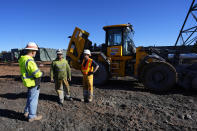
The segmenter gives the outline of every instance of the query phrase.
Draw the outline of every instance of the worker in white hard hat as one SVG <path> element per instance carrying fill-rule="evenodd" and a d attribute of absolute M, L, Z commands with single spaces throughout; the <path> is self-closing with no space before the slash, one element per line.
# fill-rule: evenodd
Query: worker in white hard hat
<path fill-rule="evenodd" d="M 25 48 L 26 52 L 27 52 L 26 55 L 22 55 L 19 60 L 20 71 L 22 78 L 21 76 L 24 86 L 28 88 L 27 95 L 27 99 L 26 106 L 24 110 L 24 115 L 27 119 L 28 117 L 28 121 L 31 122 L 35 120 L 40 120 L 42 119 L 42 115 L 37 115 L 37 109 L 39 94 L 40 90 L 40 86 L 41 78 L 43 74 L 39 69 L 37 66 L 37 65 L 33 58 L 36 54 L 36 51 L 38 51 L 38 46 L 33 42 L 29 42 Z"/>
<path fill-rule="evenodd" d="M 62 106 L 63 106 L 64 99 L 64 95 L 66 99 L 67 100 L 71 101 L 72 99 L 70 95 L 70 90 L 68 81 L 71 81 L 71 70 L 69 65 L 66 59 L 63 58 L 63 52 L 61 50 L 57 50 L 56 52 L 57 54 L 57 58 L 52 62 L 51 67 L 50 73 L 51 75 L 51 82 L 55 82 L 55 89 L 59 97 L 59 99 L 58 103 Z"/>
<path fill-rule="evenodd" d="M 84 58 L 81 66 L 81 70 L 83 74 L 83 93 L 84 99 L 81 99 L 81 101 L 88 102 L 92 102 L 93 98 L 93 74 L 98 70 L 99 66 L 94 60 L 90 58 L 91 54 L 90 50 L 86 49 L 84 51 Z"/>

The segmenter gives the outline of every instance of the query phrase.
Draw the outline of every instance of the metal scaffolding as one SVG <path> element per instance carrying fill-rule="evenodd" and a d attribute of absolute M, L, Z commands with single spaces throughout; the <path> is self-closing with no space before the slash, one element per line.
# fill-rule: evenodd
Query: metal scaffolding
<path fill-rule="evenodd" d="M 180 31 L 177 39 L 175 45 L 175 49 L 178 46 L 183 46 L 194 45 L 197 41 L 197 18 L 195 14 L 195 13 L 197 10 L 197 3 L 195 3 L 195 0 L 193 0 L 191 5 L 189 9 L 183 24 Z M 190 20 L 195 20 L 194 25 L 190 25 L 191 23 L 190 24 L 188 23 L 192 21 Z M 186 26 L 187 24 L 187 28 Z M 190 18 L 192 19 L 189 19 Z"/>

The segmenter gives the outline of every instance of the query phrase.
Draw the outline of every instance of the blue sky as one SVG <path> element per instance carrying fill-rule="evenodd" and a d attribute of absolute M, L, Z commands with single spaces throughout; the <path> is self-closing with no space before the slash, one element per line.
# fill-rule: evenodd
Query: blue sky
<path fill-rule="evenodd" d="M 175 42 L 192 0 L 0 0 L 0 44 L 1 46 L 0 51 L 5 50 L 7 51 L 13 48 L 23 48 L 28 41 L 35 41 L 40 47 L 51 48 L 57 48 L 66 49 L 69 42 L 68 36 L 71 35 L 76 26 L 82 28 L 90 33 L 89 39 L 94 43 L 100 44 L 105 42 L 105 33 L 102 28 L 103 26 L 107 25 L 131 23 L 135 29 L 134 41 L 137 46 L 169 45 L 173 45 Z"/>

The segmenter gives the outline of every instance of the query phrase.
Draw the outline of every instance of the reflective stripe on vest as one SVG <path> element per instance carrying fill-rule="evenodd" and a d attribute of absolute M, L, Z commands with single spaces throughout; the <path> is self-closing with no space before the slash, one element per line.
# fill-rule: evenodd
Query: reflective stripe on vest
<path fill-rule="evenodd" d="M 92 61 L 93 60 L 89 58 L 87 62 L 86 63 L 85 68 L 84 66 L 85 60 L 83 60 L 81 68 L 82 73 L 85 75 L 86 75 L 90 72 L 93 72 Z"/>
<path fill-rule="evenodd" d="M 62 72 L 67 70 L 64 69 L 59 69 L 57 70 L 61 72 L 62 70 Z"/>
<path fill-rule="evenodd" d="M 62 70 L 62 72 L 65 71 L 66 71 L 66 63 L 56 63 L 57 68 L 56 69 L 56 70 L 61 72 Z M 64 60 L 63 62 L 65 62 Z"/>
<path fill-rule="evenodd" d="M 24 77 L 23 75 L 23 79 L 26 79 L 33 78 L 36 73 L 40 71 L 39 69 L 38 69 L 31 74 L 33 75 L 29 75 L 28 71 L 27 70 L 28 62 L 31 61 L 36 62 L 34 60 L 30 59 L 28 59 L 25 64 L 25 70 L 26 74 L 25 75 L 27 76 Z"/>
<path fill-rule="evenodd" d="M 62 64 L 55 64 L 59 67 L 62 67 L 67 65 L 64 63 Z"/>

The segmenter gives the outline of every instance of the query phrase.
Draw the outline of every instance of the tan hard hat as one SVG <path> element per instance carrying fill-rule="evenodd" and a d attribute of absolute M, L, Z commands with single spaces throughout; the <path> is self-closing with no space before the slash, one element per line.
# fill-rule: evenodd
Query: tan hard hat
<path fill-rule="evenodd" d="M 34 42 L 29 42 L 25 48 L 27 50 L 33 50 L 37 51 L 38 49 L 38 47 L 36 43 Z"/>

